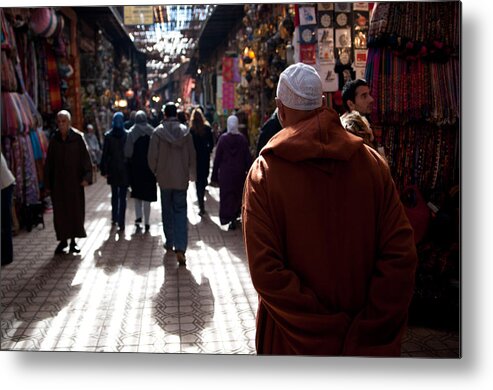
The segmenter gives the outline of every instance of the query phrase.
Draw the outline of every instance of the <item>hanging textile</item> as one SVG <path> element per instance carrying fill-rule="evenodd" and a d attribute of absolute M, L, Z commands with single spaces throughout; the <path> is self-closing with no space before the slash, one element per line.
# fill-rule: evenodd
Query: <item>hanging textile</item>
<path fill-rule="evenodd" d="M 24 164 L 23 168 L 24 172 L 25 199 L 24 203 L 28 205 L 33 204 L 38 202 L 40 197 L 36 167 L 34 160 L 34 156 L 31 141 L 29 135 L 25 134 L 18 137 L 21 145 L 21 150 L 24 156 L 23 160 Z"/>
<path fill-rule="evenodd" d="M 436 201 L 438 205 L 446 192 L 459 181 L 460 109 L 460 3 L 405 2 L 391 3 L 376 3 L 369 28 L 368 57 L 365 75 L 375 99 L 372 126 L 384 148 L 394 180 L 400 191 L 411 185 L 417 185 L 427 200 Z"/>
<path fill-rule="evenodd" d="M 53 113 L 57 112 L 62 109 L 62 98 L 60 88 L 60 79 L 58 69 L 57 61 L 52 49 L 47 47 L 46 53 L 47 55 L 46 62 L 48 85 L 49 99 L 50 103 L 48 112 Z"/>

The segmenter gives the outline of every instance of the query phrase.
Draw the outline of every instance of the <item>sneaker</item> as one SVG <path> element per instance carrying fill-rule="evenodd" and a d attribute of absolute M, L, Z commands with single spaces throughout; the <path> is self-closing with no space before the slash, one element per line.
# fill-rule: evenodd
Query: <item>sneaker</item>
<path fill-rule="evenodd" d="M 145 231 L 147 234 L 150 230 L 150 226 L 151 225 L 147 224 L 145 226 Z"/>
<path fill-rule="evenodd" d="M 64 250 L 68 245 L 66 240 L 62 240 L 58 245 L 55 251 L 55 254 L 61 254 L 65 253 Z"/>
<path fill-rule="evenodd" d="M 185 253 L 181 251 L 177 251 L 176 253 L 176 257 L 179 264 L 179 266 L 185 266 L 186 264 L 186 260 Z"/>

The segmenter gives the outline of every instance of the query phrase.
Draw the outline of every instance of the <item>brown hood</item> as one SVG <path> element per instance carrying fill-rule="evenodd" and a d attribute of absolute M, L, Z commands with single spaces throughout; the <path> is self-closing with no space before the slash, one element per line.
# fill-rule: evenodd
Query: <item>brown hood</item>
<path fill-rule="evenodd" d="M 325 108 L 320 110 L 318 114 L 293 126 L 285 128 L 274 136 L 262 150 L 261 155 L 264 156 L 271 153 L 283 159 L 294 162 L 309 160 L 322 160 L 326 159 L 347 161 L 363 144 L 363 140 L 350 134 L 342 127 L 339 115 L 332 109 Z"/>

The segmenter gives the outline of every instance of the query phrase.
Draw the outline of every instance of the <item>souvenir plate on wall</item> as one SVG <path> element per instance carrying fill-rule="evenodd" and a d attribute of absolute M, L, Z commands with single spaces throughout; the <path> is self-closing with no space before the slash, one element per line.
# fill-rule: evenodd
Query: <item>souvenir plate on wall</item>
<path fill-rule="evenodd" d="M 334 29 L 318 29 L 318 46 L 319 58 L 320 62 L 329 63 L 335 63 L 334 48 Z"/>
<path fill-rule="evenodd" d="M 349 66 L 351 63 L 351 56 L 350 49 L 348 48 L 338 49 L 338 62 L 343 66 Z"/>
<path fill-rule="evenodd" d="M 336 25 L 336 26 L 341 27 L 345 27 L 348 25 L 349 19 L 349 14 L 345 13 L 336 13 L 335 19 Z"/>
<path fill-rule="evenodd" d="M 306 25 L 310 25 L 315 24 L 317 23 L 316 18 L 315 7 L 311 6 L 302 6 L 304 7 L 299 7 L 299 14 L 300 24 L 301 26 Z"/>
<path fill-rule="evenodd" d="M 336 2 L 337 3 L 334 3 L 336 12 L 350 12 L 351 10 L 351 3 L 347 2 Z"/>
<path fill-rule="evenodd" d="M 369 8 L 368 3 L 364 2 L 357 2 L 353 3 L 353 10 L 358 11 L 369 11 Z"/>
<path fill-rule="evenodd" d="M 318 27 L 323 28 L 333 27 L 332 26 L 332 20 L 334 17 L 334 13 L 325 11 L 326 12 L 319 12 L 318 15 Z"/>
<path fill-rule="evenodd" d="M 336 29 L 335 32 L 335 44 L 336 48 L 350 48 L 351 46 L 351 29 L 349 28 L 345 28 L 343 29 Z"/>
<path fill-rule="evenodd" d="M 333 13 L 334 12 L 326 11 L 324 12 L 319 12 L 318 15 L 318 26 L 321 28 L 327 28 L 332 27 Z"/>
<path fill-rule="evenodd" d="M 306 64 L 312 64 L 310 65 L 316 64 L 316 45 L 314 44 L 300 44 L 300 61 Z"/>
<path fill-rule="evenodd" d="M 310 26 L 303 25 L 305 26 L 300 26 L 300 43 L 303 44 L 312 44 L 317 42 L 316 26 L 314 25 L 308 25 Z"/>
<path fill-rule="evenodd" d="M 317 6 L 318 11 L 333 11 L 334 9 L 334 4 L 332 3 L 326 2 L 328 3 L 318 3 Z"/>

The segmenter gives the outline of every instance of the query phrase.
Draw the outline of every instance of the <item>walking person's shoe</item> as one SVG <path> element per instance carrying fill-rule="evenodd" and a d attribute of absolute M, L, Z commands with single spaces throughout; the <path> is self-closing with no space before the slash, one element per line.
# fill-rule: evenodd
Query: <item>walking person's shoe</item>
<path fill-rule="evenodd" d="M 149 224 L 145 224 L 145 233 L 148 233 L 150 230 L 150 225 Z"/>
<path fill-rule="evenodd" d="M 170 256 L 175 254 L 175 252 L 172 247 L 169 247 L 165 246 L 165 256 Z"/>
<path fill-rule="evenodd" d="M 55 254 L 61 254 L 65 253 L 64 250 L 68 245 L 67 242 L 67 240 L 62 240 L 58 245 L 55 250 Z"/>
<path fill-rule="evenodd" d="M 198 214 L 198 215 L 202 217 L 203 216 L 207 213 L 206 212 L 204 208 L 201 208 Z"/>
<path fill-rule="evenodd" d="M 135 224 L 136 228 L 140 229 L 140 225 L 142 222 L 142 218 L 138 218 L 135 220 Z"/>
<path fill-rule="evenodd" d="M 74 239 L 72 239 L 70 245 L 69 252 L 72 253 L 80 253 L 81 250 L 80 249 L 76 243 Z"/>
<path fill-rule="evenodd" d="M 229 231 L 236 230 L 237 225 L 236 222 L 237 221 L 234 221 L 230 222 L 228 229 Z"/>
<path fill-rule="evenodd" d="M 185 253 L 181 251 L 176 251 L 176 257 L 179 264 L 179 266 L 185 266 L 186 264 L 186 260 Z"/>

